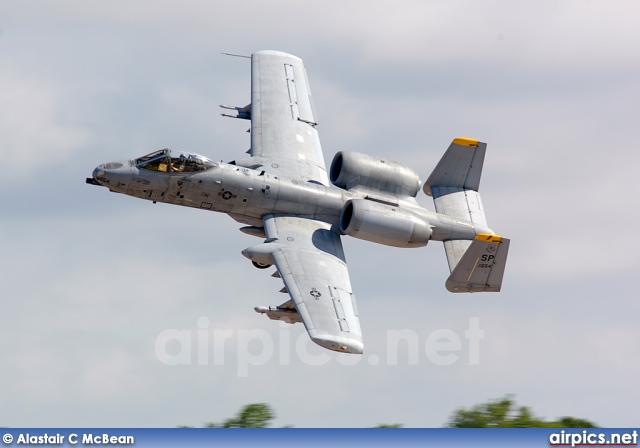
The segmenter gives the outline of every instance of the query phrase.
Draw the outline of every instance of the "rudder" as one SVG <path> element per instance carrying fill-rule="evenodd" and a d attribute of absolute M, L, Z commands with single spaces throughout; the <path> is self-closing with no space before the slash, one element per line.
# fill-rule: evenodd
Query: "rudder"
<path fill-rule="evenodd" d="M 494 234 L 488 226 L 480 195 L 478 192 L 487 144 L 474 139 L 464 138 L 455 138 L 423 186 L 423 191 L 428 195 L 433 197 L 436 211 L 457 220 L 471 222 L 477 234 Z M 451 273 L 471 245 L 471 240 L 465 239 L 451 239 L 444 241 L 445 251 Z"/>
<path fill-rule="evenodd" d="M 448 278 L 445 285 L 448 291 L 456 293 L 463 292 L 500 292 L 510 240 L 494 235 L 482 234 L 476 236 Z"/>

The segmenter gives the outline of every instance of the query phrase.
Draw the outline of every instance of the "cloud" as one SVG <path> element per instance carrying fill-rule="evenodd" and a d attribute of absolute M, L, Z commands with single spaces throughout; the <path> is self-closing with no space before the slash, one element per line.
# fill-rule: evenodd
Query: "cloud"
<path fill-rule="evenodd" d="M 39 4 L 20 2 L 5 5 L 0 46 L 5 56 L 0 67 L 0 154 L 5 162 L 0 199 L 5 215 L 0 223 L 3 237 L 0 354 L 9 361 L 1 367 L 6 383 L 0 390 L 6 412 L 0 415 L 3 425 L 169 426 L 225 420 L 247 402 L 271 402 L 279 415 L 277 423 L 299 426 L 364 426 L 397 422 L 412 426 L 440 426 L 457 406 L 468 406 L 515 392 L 519 403 L 548 418 L 568 414 L 609 425 L 628 426 L 639 396 L 628 388 L 637 372 L 636 302 L 626 286 L 637 270 L 636 202 L 636 98 L 640 92 L 634 3 L 562 2 L 512 3 L 334 2 L 315 4 L 292 2 L 142 2 Z M 291 354 L 290 364 L 282 365 L 278 345 L 287 333 L 291 347 L 305 332 L 301 325 L 285 329 L 251 310 L 255 305 L 278 305 L 284 301 L 281 281 L 254 269 L 239 252 L 258 241 L 236 231 L 240 224 L 220 215 L 140 201 L 82 183 L 98 163 L 135 157 L 166 146 L 199 152 L 216 159 L 233 160 L 249 147 L 246 121 L 219 118 L 217 104 L 246 105 L 250 96 L 248 61 L 218 55 L 223 51 L 247 54 L 267 47 L 295 53 L 305 60 L 320 120 L 318 128 L 328 164 L 338 150 L 362 151 L 408 164 L 425 180 L 454 136 L 475 137 L 489 144 L 481 188 L 490 226 L 513 241 L 502 293 L 451 295 L 442 287 L 448 272 L 442 247 L 433 241 L 423 250 L 399 250 L 345 238 L 344 244 L 365 335 L 366 355 L 354 366 L 343 366 L 332 353 L 326 365 L 310 365 Z M 167 329 L 196 332 L 202 315 L 210 320 L 209 330 L 233 330 L 224 365 L 165 366 L 154 353 L 156 337 Z M 444 328 L 461 335 L 472 317 L 478 317 L 485 333 L 478 367 L 462 362 L 444 367 L 429 362 L 423 345 L 430 332 Z M 238 377 L 239 332 L 255 329 L 274 341 L 274 356 L 261 366 L 248 365 L 248 377 Z M 387 330 L 413 330 L 420 340 L 418 365 L 408 364 L 404 347 L 397 366 L 386 365 Z M 310 342 L 306 347 L 313 356 L 324 352 Z M 420 195 L 420 203 L 432 208 L 430 198 Z M 254 341 L 249 350 L 258 354 L 261 345 Z"/>
<path fill-rule="evenodd" d="M 23 72 L 0 69 L 0 101 L 3 105 L 0 109 L 0 123 L 2 123 L 0 138 L 0 156 L 4 160 L 11 161 L 11 169 L 6 171 L 5 176 L 13 177 L 24 175 L 34 168 L 39 168 L 49 163 L 49 159 L 52 155 L 67 162 L 73 154 L 89 143 L 89 133 L 73 123 L 73 110 L 63 107 L 65 92 L 59 86 L 51 84 L 44 79 Z"/>

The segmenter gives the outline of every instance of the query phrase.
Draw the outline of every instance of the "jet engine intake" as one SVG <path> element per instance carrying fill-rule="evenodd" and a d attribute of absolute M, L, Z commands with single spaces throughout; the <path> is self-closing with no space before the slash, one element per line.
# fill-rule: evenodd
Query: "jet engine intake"
<path fill-rule="evenodd" d="M 411 248 L 426 246 L 431 236 L 431 228 L 427 221 L 411 212 L 398 207 L 362 199 L 354 199 L 347 202 L 342 212 L 340 220 L 340 229 L 344 234 L 361 239 L 390 246 Z"/>
<path fill-rule="evenodd" d="M 356 152 L 342 151 L 335 155 L 330 168 L 330 180 L 336 186 L 348 190 L 359 187 L 366 190 L 382 192 L 397 196 L 406 196 L 415 197 L 420 189 L 421 185 L 419 176 L 410 168 L 399 163 Z"/>

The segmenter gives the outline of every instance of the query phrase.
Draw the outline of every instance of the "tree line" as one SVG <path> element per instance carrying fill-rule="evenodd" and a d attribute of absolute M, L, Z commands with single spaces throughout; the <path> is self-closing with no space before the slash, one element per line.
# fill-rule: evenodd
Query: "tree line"
<path fill-rule="evenodd" d="M 467 409 L 461 408 L 454 412 L 445 426 L 452 428 L 597 428 L 594 423 L 585 419 L 566 416 L 550 421 L 535 416 L 529 407 L 517 406 L 513 395 L 508 395 L 502 398 L 479 404 Z M 205 423 L 204 428 L 268 428 L 276 416 L 275 411 L 266 403 L 255 403 L 244 406 L 235 417 L 229 418 L 219 423 L 213 422 Z M 379 424 L 376 428 L 401 428 L 402 424 L 394 423 L 392 424 Z"/>

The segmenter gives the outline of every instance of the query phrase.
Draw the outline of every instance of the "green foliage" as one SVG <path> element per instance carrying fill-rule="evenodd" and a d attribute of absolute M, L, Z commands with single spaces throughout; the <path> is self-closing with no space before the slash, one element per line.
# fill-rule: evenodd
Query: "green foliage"
<path fill-rule="evenodd" d="M 269 405 L 262 403 L 255 404 L 249 404 L 242 409 L 235 418 L 228 419 L 221 423 L 217 423 L 211 422 L 206 424 L 205 427 L 210 428 L 264 428 L 269 426 L 271 420 L 275 419 L 275 415 Z"/>
<path fill-rule="evenodd" d="M 563 417 L 555 421 L 548 421 L 534 417 L 529 408 L 525 407 L 516 408 L 512 395 L 506 397 L 475 406 L 467 410 L 461 409 L 454 412 L 447 426 L 457 428 L 575 428 L 579 427 L 584 428 L 593 428 L 597 426 L 587 420 L 570 417 Z"/>
<path fill-rule="evenodd" d="M 447 426 L 455 428 L 597 428 L 595 424 L 585 419 L 570 417 L 562 417 L 554 421 L 548 421 L 535 417 L 528 407 L 516 407 L 513 396 L 508 395 L 503 398 L 474 406 L 469 409 L 459 409 L 454 412 Z M 228 419 L 221 423 L 211 422 L 204 425 L 208 428 L 267 428 L 275 417 L 275 413 L 270 406 L 264 403 L 248 404 L 233 418 Z M 403 424 L 380 424 L 375 428 L 401 428 Z M 189 426 L 179 426 L 184 429 Z"/>
<path fill-rule="evenodd" d="M 560 423 L 560 427 L 565 428 L 596 428 L 597 426 L 593 423 L 585 419 L 582 419 L 570 417 L 563 417 L 558 420 L 558 423 Z"/>

